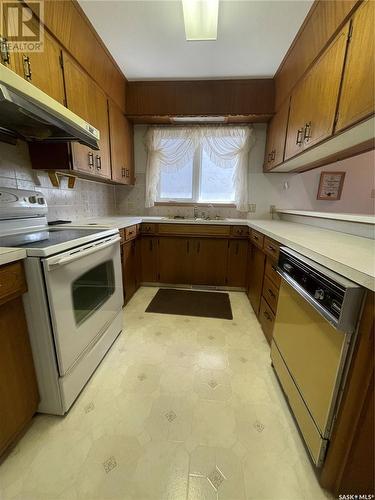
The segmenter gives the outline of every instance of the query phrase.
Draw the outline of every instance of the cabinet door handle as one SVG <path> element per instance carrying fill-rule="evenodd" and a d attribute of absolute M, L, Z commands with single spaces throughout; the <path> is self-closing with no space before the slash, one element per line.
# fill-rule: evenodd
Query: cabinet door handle
<path fill-rule="evenodd" d="M 4 37 L 0 37 L 0 49 L 1 59 L 2 63 L 6 65 L 10 63 L 10 55 L 8 49 L 7 40 L 8 39 Z"/>
<path fill-rule="evenodd" d="M 296 145 L 301 146 L 302 144 L 303 138 L 304 128 L 300 128 L 299 130 L 298 128 L 296 140 Z"/>
<path fill-rule="evenodd" d="M 101 170 L 101 156 L 97 155 L 96 158 L 96 166 L 97 170 Z"/>
<path fill-rule="evenodd" d="M 94 161 L 93 154 L 94 153 L 90 152 L 88 154 L 88 164 L 91 169 L 94 165 Z"/>
<path fill-rule="evenodd" d="M 311 121 L 307 123 L 306 124 L 304 130 L 304 134 L 303 138 L 305 142 L 309 142 L 309 141 L 311 137 Z"/>
<path fill-rule="evenodd" d="M 270 295 L 272 298 L 276 298 L 276 297 L 272 290 L 269 288 L 268 291 Z"/>
<path fill-rule="evenodd" d="M 126 169 L 126 178 L 129 178 L 130 177 L 129 170 L 130 169 Z"/>
<path fill-rule="evenodd" d="M 125 168 L 122 168 L 121 171 L 121 176 L 124 177 L 125 177 Z"/>
<path fill-rule="evenodd" d="M 31 65 L 29 56 L 23 56 L 23 63 L 24 75 L 25 79 L 30 80 L 32 79 Z"/>
<path fill-rule="evenodd" d="M 271 162 L 272 158 L 272 154 L 271 151 L 268 155 L 268 163 Z"/>
<path fill-rule="evenodd" d="M 274 161 L 275 160 L 276 150 L 273 150 L 271 153 L 271 161 Z"/>
<path fill-rule="evenodd" d="M 270 245 L 268 245 L 268 250 L 274 253 L 276 252 L 276 248 Z"/>

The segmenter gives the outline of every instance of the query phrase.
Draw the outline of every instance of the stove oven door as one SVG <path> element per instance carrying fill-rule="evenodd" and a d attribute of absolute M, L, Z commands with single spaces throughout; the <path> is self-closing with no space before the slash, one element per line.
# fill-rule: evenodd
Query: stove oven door
<path fill-rule="evenodd" d="M 120 256 L 120 237 L 115 235 L 42 260 L 43 264 L 51 317 L 60 375 L 66 374 L 79 360 L 99 339 L 105 332 L 112 321 L 122 308 L 123 300 L 122 274 Z"/>

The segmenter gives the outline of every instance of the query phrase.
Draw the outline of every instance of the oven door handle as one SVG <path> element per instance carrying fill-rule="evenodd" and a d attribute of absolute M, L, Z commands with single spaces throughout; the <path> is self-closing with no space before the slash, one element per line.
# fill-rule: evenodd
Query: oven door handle
<path fill-rule="evenodd" d="M 66 257 L 64 257 L 54 262 L 47 263 L 47 268 L 49 271 L 61 266 L 66 265 L 77 260 L 85 257 L 95 253 L 99 251 L 109 247 L 121 241 L 121 237 L 117 237 L 110 240 L 104 240 L 103 242 L 99 242 L 94 244 L 90 247 L 74 253 Z"/>

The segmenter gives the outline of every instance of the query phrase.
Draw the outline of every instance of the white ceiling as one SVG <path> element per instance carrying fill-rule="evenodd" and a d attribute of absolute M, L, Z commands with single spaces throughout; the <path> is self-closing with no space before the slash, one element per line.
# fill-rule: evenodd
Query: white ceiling
<path fill-rule="evenodd" d="M 273 76 L 312 4 L 312 0 L 273 1 L 265 0 L 221 0 L 219 10 L 218 41 L 185 41 L 185 35 L 181 0 L 78 0 L 81 6 L 122 70 L 129 80 L 160 79 L 227 78 L 244 77 L 269 77 Z"/>

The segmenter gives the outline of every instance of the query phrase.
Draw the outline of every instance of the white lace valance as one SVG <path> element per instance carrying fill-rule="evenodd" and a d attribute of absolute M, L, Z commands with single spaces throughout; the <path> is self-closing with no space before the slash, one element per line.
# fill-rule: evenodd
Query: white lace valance
<path fill-rule="evenodd" d="M 193 159 L 197 147 L 201 147 L 218 168 L 234 168 L 234 176 L 233 180 L 235 195 L 236 208 L 240 211 L 248 211 L 248 155 L 253 142 L 253 130 L 251 126 L 191 126 L 189 127 L 150 127 L 146 135 L 146 145 L 148 153 L 146 175 L 146 207 L 153 207 L 157 197 L 157 191 L 161 170 L 177 171 Z"/>

